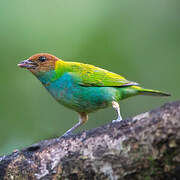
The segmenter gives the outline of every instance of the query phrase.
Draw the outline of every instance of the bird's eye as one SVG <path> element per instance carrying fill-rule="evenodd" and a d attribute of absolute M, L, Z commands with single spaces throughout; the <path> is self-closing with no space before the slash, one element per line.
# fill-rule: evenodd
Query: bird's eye
<path fill-rule="evenodd" d="M 37 59 L 41 62 L 43 62 L 47 60 L 45 56 L 41 56 Z"/>

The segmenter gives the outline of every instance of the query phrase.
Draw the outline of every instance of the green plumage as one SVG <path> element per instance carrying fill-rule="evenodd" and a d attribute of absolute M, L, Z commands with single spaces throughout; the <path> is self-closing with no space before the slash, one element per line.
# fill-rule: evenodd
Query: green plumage
<path fill-rule="evenodd" d="M 81 85 L 86 86 L 112 87 L 116 87 L 134 85 L 138 85 L 138 83 L 132 82 L 127 80 L 123 77 L 117 74 L 98 67 L 92 65 L 74 62 L 63 62 L 62 64 L 62 60 L 60 60 L 56 62 L 55 70 L 57 73 L 58 74 L 62 75 L 62 70 L 65 74 L 65 72 L 69 72 L 73 75 L 71 76 L 76 76 L 77 79 Z"/>

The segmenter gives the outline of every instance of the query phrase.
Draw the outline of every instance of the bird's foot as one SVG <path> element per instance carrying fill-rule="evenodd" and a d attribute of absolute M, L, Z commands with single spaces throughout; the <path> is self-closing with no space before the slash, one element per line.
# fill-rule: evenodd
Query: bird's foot
<path fill-rule="evenodd" d="M 119 119 L 113 120 L 112 119 L 112 123 L 113 123 L 121 122 L 122 121 L 122 117 L 117 118 Z"/>
<path fill-rule="evenodd" d="M 69 137 L 73 135 L 73 133 L 71 132 L 67 132 L 65 133 L 60 137 Z"/>
<path fill-rule="evenodd" d="M 113 120 L 112 123 L 119 123 L 119 124 L 121 127 L 129 125 L 128 124 L 128 120 L 118 119 L 117 120 Z"/>

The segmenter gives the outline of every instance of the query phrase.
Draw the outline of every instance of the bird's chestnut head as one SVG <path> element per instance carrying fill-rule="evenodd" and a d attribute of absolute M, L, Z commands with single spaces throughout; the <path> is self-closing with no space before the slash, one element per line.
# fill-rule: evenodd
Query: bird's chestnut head
<path fill-rule="evenodd" d="M 55 64 L 57 60 L 59 60 L 56 56 L 46 53 L 38 53 L 40 54 L 36 54 L 30 57 L 26 60 L 23 61 L 18 64 L 19 67 L 28 69 L 30 71 L 35 74 L 39 72 L 47 72 L 55 69 Z"/>

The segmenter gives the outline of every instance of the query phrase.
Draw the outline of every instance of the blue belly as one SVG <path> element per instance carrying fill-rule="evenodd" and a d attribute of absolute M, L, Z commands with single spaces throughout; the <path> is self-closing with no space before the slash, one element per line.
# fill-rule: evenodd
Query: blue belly
<path fill-rule="evenodd" d="M 52 83 L 51 82 L 49 86 L 46 86 L 47 89 L 51 94 L 57 101 L 65 106 L 75 110 L 75 111 L 80 112 L 90 112 L 103 108 L 107 107 L 113 100 L 115 100 L 117 92 L 117 88 L 111 87 L 85 87 L 80 85 L 69 75 L 65 75 L 60 78 Z"/>

